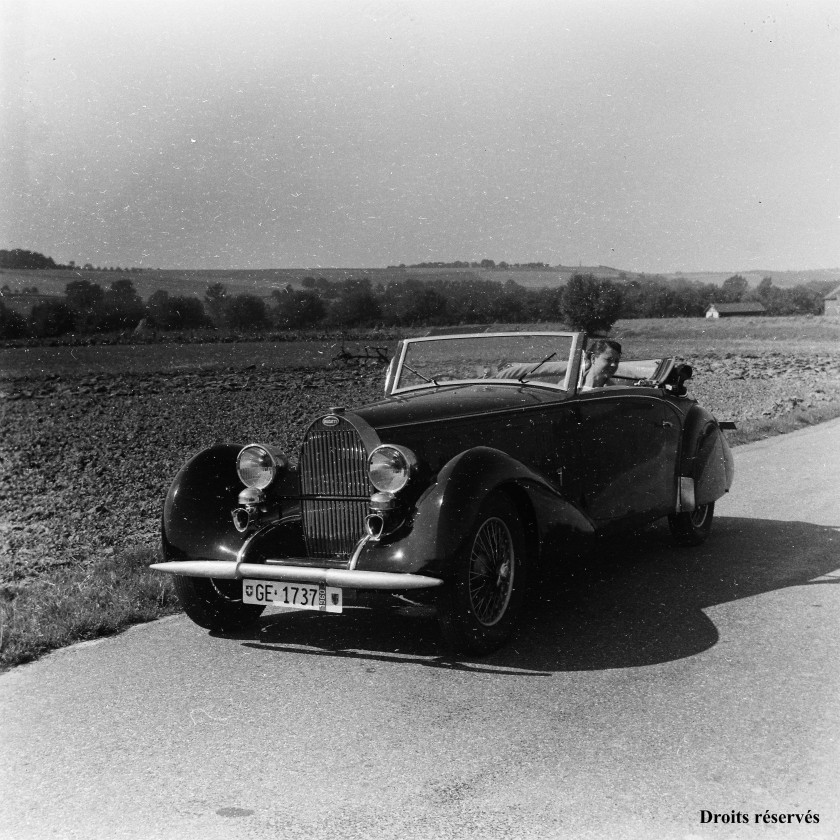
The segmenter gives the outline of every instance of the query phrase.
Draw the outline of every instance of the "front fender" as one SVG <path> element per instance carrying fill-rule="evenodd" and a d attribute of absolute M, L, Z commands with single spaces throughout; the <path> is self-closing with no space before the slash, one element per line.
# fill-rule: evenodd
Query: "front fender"
<path fill-rule="evenodd" d="M 449 461 L 438 474 L 437 479 L 417 501 L 409 532 L 400 538 L 367 543 L 359 555 L 356 568 L 392 571 L 424 571 L 435 574 L 444 574 L 470 534 L 482 503 L 491 493 L 501 489 L 510 493 L 522 514 L 526 528 L 533 533 L 533 547 L 536 552 L 555 543 L 558 537 L 569 532 L 592 533 L 594 529 L 590 520 L 562 496 L 542 476 L 504 452 L 488 447 L 477 447 L 461 453 Z"/>
<path fill-rule="evenodd" d="M 162 523 L 162 551 L 166 560 L 191 559 L 230 560 L 235 558 L 246 537 L 234 528 L 231 513 L 238 504 L 238 496 L 243 487 L 236 471 L 236 457 L 244 444 L 221 444 L 201 451 L 187 462 L 178 473 L 167 494 L 164 504 Z M 296 472 L 288 469 L 274 483 L 267 493 L 270 502 L 280 496 L 296 494 Z"/>
<path fill-rule="evenodd" d="M 215 446 L 199 452 L 180 469 L 168 491 L 164 504 L 162 523 L 162 551 L 165 560 L 193 559 L 229 560 L 235 558 L 243 540 L 233 525 L 231 515 L 241 485 L 236 472 L 236 458 L 241 446 L 235 443 Z"/>

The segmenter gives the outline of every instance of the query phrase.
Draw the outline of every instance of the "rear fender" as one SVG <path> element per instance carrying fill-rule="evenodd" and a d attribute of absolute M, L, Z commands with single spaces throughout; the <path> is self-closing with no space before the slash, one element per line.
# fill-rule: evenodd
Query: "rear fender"
<path fill-rule="evenodd" d="M 697 505 L 707 504 L 721 498 L 731 487 L 734 477 L 734 460 L 729 445 L 720 429 L 715 425 L 702 439 L 695 460 L 695 501 Z"/>
<path fill-rule="evenodd" d="M 684 429 L 680 467 L 680 483 L 681 489 L 680 510 L 693 510 L 696 506 L 712 502 L 723 496 L 731 487 L 734 477 L 734 460 L 729 446 L 715 418 L 707 411 L 695 405 L 687 417 Z"/>

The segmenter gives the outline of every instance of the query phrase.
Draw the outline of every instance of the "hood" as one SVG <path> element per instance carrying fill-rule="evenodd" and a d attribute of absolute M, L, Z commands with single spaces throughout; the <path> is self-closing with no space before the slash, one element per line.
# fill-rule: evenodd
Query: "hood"
<path fill-rule="evenodd" d="M 505 385 L 477 383 L 465 385 L 447 385 L 386 398 L 381 401 L 353 410 L 354 414 L 358 415 L 376 430 L 380 430 L 411 425 L 479 416 L 495 412 L 520 410 L 547 404 L 565 401 L 569 396 L 566 392 L 530 385 Z"/>

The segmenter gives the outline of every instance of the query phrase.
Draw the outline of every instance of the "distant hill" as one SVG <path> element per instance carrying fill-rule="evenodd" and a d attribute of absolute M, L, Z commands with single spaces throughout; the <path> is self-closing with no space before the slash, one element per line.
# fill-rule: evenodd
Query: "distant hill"
<path fill-rule="evenodd" d="M 0 287 L 7 285 L 12 292 L 36 286 L 40 294 L 62 294 L 67 283 L 85 278 L 106 288 L 116 279 L 129 278 L 142 298 L 146 299 L 158 289 L 165 289 L 172 294 L 191 294 L 202 296 L 209 285 L 222 282 L 231 294 L 248 293 L 268 297 L 273 290 L 289 285 L 299 289 L 305 277 L 325 278 L 332 281 L 367 277 L 374 283 L 402 282 L 410 278 L 425 280 L 457 280 L 466 278 L 501 281 L 513 280 L 521 285 L 533 288 L 561 285 L 576 271 L 587 270 L 562 268 L 549 270 L 528 269 L 430 268 L 389 267 L 385 268 L 272 269 L 256 270 L 145 270 L 138 272 L 96 271 L 79 269 L 33 270 L 0 269 Z"/>
<path fill-rule="evenodd" d="M 40 295 L 63 295 L 66 284 L 74 280 L 87 279 L 106 288 L 115 280 L 129 278 L 144 300 L 160 288 L 174 295 L 195 295 L 201 297 L 210 284 L 223 283 L 231 294 L 248 293 L 266 297 L 274 290 L 288 285 L 299 288 L 306 277 L 322 277 L 331 280 L 368 277 L 373 283 L 398 282 L 411 278 L 423 280 L 455 280 L 467 278 L 504 282 L 511 280 L 527 288 L 563 286 L 574 273 L 591 273 L 597 276 L 614 279 L 638 277 L 640 273 L 607 266 L 560 266 L 544 268 L 415 267 L 361 268 L 230 270 L 183 270 L 103 271 L 76 269 L 0 269 L 0 287 L 7 286 L 13 293 L 36 286 Z M 771 276 L 776 287 L 792 287 L 816 281 L 840 284 L 840 269 L 777 272 L 769 269 L 745 271 L 678 273 L 660 274 L 646 271 L 646 276 L 660 276 L 673 281 L 683 280 L 719 284 L 737 272 L 745 277 L 751 286 L 756 286 L 764 276 Z"/>
<path fill-rule="evenodd" d="M 679 272 L 660 275 L 670 280 L 680 279 L 705 283 L 721 284 L 729 277 L 735 274 L 739 274 L 747 280 L 750 286 L 757 286 L 765 276 L 771 277 L 775 287 L 790 288 L 814 282 L 829 282 L 840 283 L 840 268 L 825 269 L 794 271 L 774 271 L 770 269 L 721 272 Z"/>

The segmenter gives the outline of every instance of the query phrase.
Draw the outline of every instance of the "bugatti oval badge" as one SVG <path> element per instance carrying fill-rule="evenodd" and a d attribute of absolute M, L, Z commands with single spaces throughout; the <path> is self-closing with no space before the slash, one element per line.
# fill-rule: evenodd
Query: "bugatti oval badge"
<path fill-rule="evenodd" d="M 327 416 L 322 419 L 322 425 L 329 427 L 333 427 L 339 424 L 339 418 L 334 416 Z"/>

